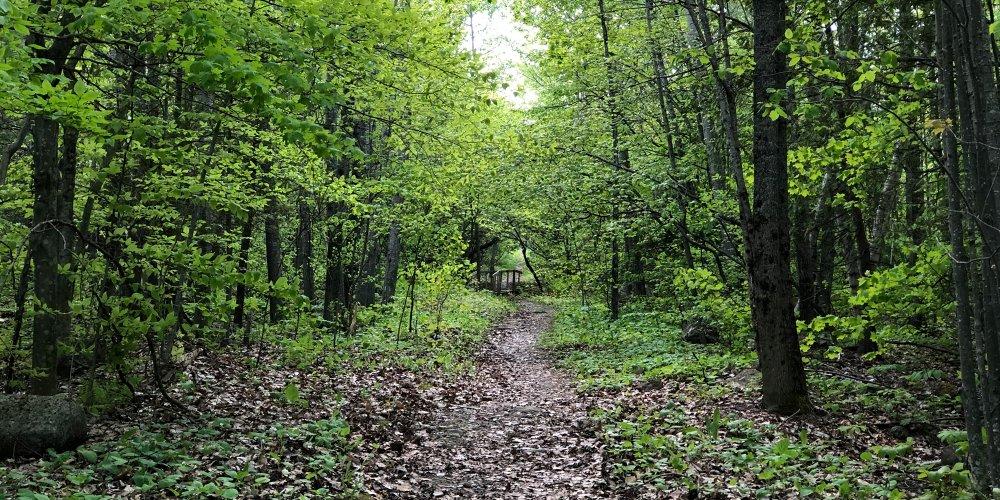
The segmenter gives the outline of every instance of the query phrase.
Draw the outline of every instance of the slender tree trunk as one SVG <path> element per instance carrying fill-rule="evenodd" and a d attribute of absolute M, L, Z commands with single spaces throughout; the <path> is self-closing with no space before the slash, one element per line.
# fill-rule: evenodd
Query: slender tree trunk
<path fill-rule="evenodd" d="M 246 332 L 246 312 L 245 308 L 247 293 L 247 274 L 249 262 L 249 253 L 251 248 L 255 214 L 254 210 L 250 209 L 247 214 L 247 219 L 244 223 L 241 236 L 237 267 L 237 271 L 240 277 L 236 287 L 235 298 L 235 306 L 233 320 L 235 327 L 242 329 Z M 243 341 L 243 347 L 249 347 L 250 343 L 250 338 L 244 334 Z"/>
<path fill-rule="evenodd" d="M 889 172 L 883 183 L 879 200 L 872 226 L 872 241 L 870 253 L 873 267 L 882 264 L 884 250 L 886 244 L 885 239 L 888 233 L 891 218 L 895 208 L 900 176 L 903 169 L 895 166 Z M 902 162 L 901 154 L 904 154 L 898 147 L 894 159 L 898 162 Z"/>
<path fill-rule="evenodd" d="M 270 200 L 267 207 L 264 220 L 265 252 L 268 281 L 273 286 L 283 275 L 283 261 L 280 230 L 280 224 L 278 218 L 276 201 Z M 282 318 L 282 301 L 273 290 L 268 295 L 269 319 L 271 323 L 278 323 Z"/>
<path fill-rule="evenodd" d="M 518 241 L 522 256 L 526 266 L 531 274 L 536 285 L 536 286 L 540 292 L 544 291 L 544 284 L 531 263 L 528 253 L 527 242 L 515 228 L 515 237 Z"/>
<path fill-rule="evenodd" d="M 817 277 L 814 247 L 809 237 L 813 229 L 809 226 L 811 221 L 808 200 L 800 197 L 795 204 L 795 223 L 793 227 L 793 240 L 795 252 L 797 278 L 796 283 L 798 319 L 807 323 L 813 320 L 818 314 L 816 302 L 816 285 Z"/>
<path fill-rule="evenodd" d="M 296 236 L 295 245 L 296 252 L 294 262 L 300 276 L 300 288 L 303 295 L 311 302 L 315 299 L 315 280 L 312 262 L 313 246 L 313 214 L 306 199 L 300 199 L 298 204 L 299 226 Z"/>
<path fill-rule="evenodd" d="M 6 363 L 5 392 L 10 393 L 12 390 L 12 384 L 14 376 L 15 364 L 20 344 L 23 322 L 26 310 L 25 308 L 29 281 L 31 269 L 31 259 L 30 255 L 25 255 L 20 275 L 16 284 L 14 300 L 15 304 L 15 310 L 9 351 Z"/>
<path fill-rule="evenodd" d="M 653 22 L 655 18 L 653 0 L 645 0 L 646 34 L 650 48 L 652 65 L 654 70 L 654 80 L 660 114 L 660 119 L 667 146 L 667 158 L 672 171 L 679 172 L 677 163 L 673 129 L 673 110 L 668 101 L 666 93 L 666 75 L 662 51 L 653 32 Z M 689 238 L 689 233 L 687 225 L 687 196 L 696 197 L 696 193 L 692 189 L 687 192 L 679 193 L 677 202 L 681 210 L 681 216 L 678 221 L 677 228 L 679 233 L 687 267 L 691 269 L 694 265 Z M 642 286 L 641 295 L 647 294 L 645 280 L 641 281 Z M 641 278 L 641 261 L 637 261 L 639 275 Z M 711 166 L 708 170 L 711 183 Z"/>
<path fill-rule="evenodd" d="M 362 259 L 359 268 L 355 297 L 357 304 L 364 307 L 370 306 L 375 303 L 376 295 L 376 288 L 377 272 L 382 251 L 380 241 L 370 226 L 370 221 L 366 224 L 365 235 L 363 245 Z"/>
<path fill-rule="evenodd" d="M 607 88 L 605 94 L 607 110 L 609 114 L 612 140 L 612 156 L 615 170 L 612 174 L 613 182 L 617 184 L 617 178 L 619 171 L 627 167 L 627 153 L 621 148 L 620 139 L 620 112 L 617 101 L 618 97 L 618 92 L 614 81 L 615 67 L 610 49 L 610 38 L 607 13 L 604 0 L 598 0 L 598 4 L 604 64 L 607 77 Z M 620 252 L 617 234 L 611 234 L 611 258 L 610 281 L 609 285 L 611 314 L 613 319 L 617 319 L 620 313 L 621 297 L 620 268 Z M 617 221 L 620 213 L 617 204 L 617 200 L 612 199 L 614 206 L 612 219 Z M 611 189 L 613 193 L 617 195 L 617 185 Z"/>
<path fill-rule="evenodd" d="M 715 83 L 716 92 L 728 155 L 728 163 L 729 171 L 735 181 L 737 201 L 742 229 L 745 239 L 748 233 L 748 221 L 750 214 L 749 196 L 742 164 L 742 155 L 736 111 L 736 96 L 729 73 L 721 77 L 722 63 L 726 62 L 728 67 L 729 50 L 728 46 L 729 40 L 725 11 L 721 2 L 719 19 L 720 29 L 718 42 L 722 45 L 722 58 L 709 52 L 709 60 L 712 66 L 711 74 Z M 697 17 L 701 22 L 700 26 L 693 19 L 696 15 L 694 11 L 690 11 L 694 26 L 704 47 L 710 47 L 716 44 L 708 18 L 708 10 L 704 0 L 699 0 Z"/>
<path fill-rule="evenodd" d="M 396 290 L 399 274 L 400 259 L 402 251 L 402 244 L 400 224 L 398 220 L 394 220 L 390 226 L 387 238 L 386 247 L 386 263 L 381 292 L 381 297 L 382 303 L 388 303 L 393 300 Z M 397 206 L 403 202 L 402 196 L 397 194 L 393 196 L 392 201 L 393 205 Z"/>
<path fill-rule="evenodd" d="M 342 300 L 344 293 L 344 267 L 342 255 L 343 247 L 343 222 L 339 220 L 341 209 L 338 203 L 332 202 L 327 202 L 325 207 L 326 225 L 326 242 L 323 310 L 322 317 L 327 324 L 331 324 L 340 316 Z M 336 131 L 341 124 L 340 107 L 332 107 L 327 110 L 325 118 L 325 128 L 330 131 Z M 332 177 L 339 177 L 343 175 L 345 160 L 331 157 L 326 160 L 328 175 Z"/>
<path fill-rule="evenodd" d="M 996 179 L 1000 172 L 1000 106 L 997 101 L 997 92 L 990 39 L 987 30 L 981 2 L 974 0 L 957 0 L 952 4 L 946 19 L 954 34 L 956 91 L 963 141 L 963 152 L 974 201 L 975 219 L 979 242 L 979 276 L 974 291 L 980 304 L 977 316 L 979 327 L 977 334 L 981 341 L 979 359 L 984 422 L 987 435 L 985 440 L 992 487 L 1000 483 L 1000 372 L 1000 270 L 1000 238 L 998 206 L 998 189 Z"/>
<path fill-rule="evenodd" d="M 328 322 L 333 322 L 339 317 L 343 302 L 344 290 L 344 268 L 342 256 L 343 238 L 343 229 L 341 223 L 335 223 L 327 230 L 326 269 L 324 285 L 323 319 Z"/>
<path fill-rule="evenodd" d="M 787 155 L 787 121 L 781 117 L 772 121 L 765 111 L 764 104 L 770 101 L 770 91 L 784 91 L 788 77 L 786 54 L 777 48 L 784 36 L 787 8 L 783 0 L 755 0 L 753 4 L 754 24 L 754 141 L 753 153 L 755 182 L 752 212 L 748 226 L 748 265 L 750 274 L 752 319 L 756 336 L 756 344 L 762 376 L 763 402 L 768 409 L 782 413 L 795 413 L 809 408 L 805 375 L 799 347 L 792 301 L 792 285 L 790 267 Z"/>
<path fill-rule="evenodd" d="M 983 461 L 987 458 L 982 437 L 983 425 L 982 402 L 980 398 L 976 373 L 977 367 L 975 342 L 972 328 L 969 283 L 969 261 L 965 246 L 965 231 L 962 202 L 963 198 L 961 176 L 958 166 L 959 158 L 956 137 L 952 129 L 943 133 L 942 142 L 948 189 L 948 225 L 953 257 L 952 266 L 953 285 L 956 301 L 956 326 L 959 346 L 962 386 L 962 396 L 966 429 L 969 441 L 969 454 L 970 468 L 976 480 L 983 481 L 992 471 L 983 467 Z M 945 17 L 947 9 L 941 0 L 936 5 L 938 59 L 941 84 L 941 109 L 945 118 L 957 123 L 955 97 L 952 34 Z M 986 484 L 993 483 L 987 479 Z"/>

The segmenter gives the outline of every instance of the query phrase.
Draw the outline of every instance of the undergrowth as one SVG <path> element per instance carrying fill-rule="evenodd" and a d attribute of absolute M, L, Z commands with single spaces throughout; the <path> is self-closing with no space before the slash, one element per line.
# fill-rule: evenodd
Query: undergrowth
<path fill-rule="evenodd" d="M 478 349 L 490 325 L 515 309 L 510 300 L 460 286 L 449 290 L 445 301 L 428 287 L 418 287 L 411 328 L 408 309 L 398 302 L 368 309 L 360 315 L 356 333 L 345 336 L 293 318 L 260 334 L 248 351 L 230 352 L 233 348 L 208 353 L 190 369 L 215 379 L 216 386 L 208 389 L 199 378 L 182 371 L 169 389 L 174 398 L 199 413 L 172 417 L 160 423 L 131 424 L 129 420 L 149 422 L 149 404 L 161 405 L 157 411 L 171 411 L 164 402 L 98 401 L 91 407 L 97 414 L 92 426 L 101 429 L 109 424 L 120 431 L 104 432 L 78 449 L 41 458 L 0 461 L 0 498 L 37 499 L 59 498 L 166 497 L 217 498 L 279 497 L 356 498 L 363 493 L 361 450 L 378 450 L 383 444 L 368 441 L 380 432 L 364 426 L 385 424 L 381 414 L 392 409 L 378 397 L 409 398 L 405 392 L 396 393 L 385 386 L 394 382 L 386 373 L 409 372 L 413 377 L 456 376 L 470 366 L 469 358 Z M 364 403 L 363 413 L 377 412 L 380 416 L 356 423 L 346 416 L 358 414 L 358 408 L 341 406 Z"/>
<path fill-rule="evenodd" d="M 723 345 L 694 345 L 682 341 L 678 318 L 666 313 L 631 312 L 613 323 L 602 309 L 583 307 L 569 300 L 549 299 L 558 311 L 552 330 L 541 341 L 578 380 L 579 387 L 592 401 L 592 418 L 599 423 L 607 449 L 609 479 L 617 494 L 647 496 L 696 491 L 706 497 L 767 498 L 778 496 L 860 498 L 901 498 L 922 495 L 926 498 L 968 498 L 969 476 L 960 458 L 965 436 L 948 426 L 960 426 L 956 391 L 947 389 L 955 375 L 931 361 L 906 364 L 889 359 L 873 362 L 844 360 L 837 373 L 823 360 L 807 358 L 810 387 L 817 412 L 783 419 L 758 408 L 759 379 L 753 354 Z M 942 392 L 928 390 L 928 382 L 941 384 Z"/>

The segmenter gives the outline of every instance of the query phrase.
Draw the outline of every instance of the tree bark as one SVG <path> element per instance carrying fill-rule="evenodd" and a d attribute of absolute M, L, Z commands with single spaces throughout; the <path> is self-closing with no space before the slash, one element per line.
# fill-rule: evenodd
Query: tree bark
<path fill-rule="evenodd" d="M 270 200 L 267 205 L 264 223 L 265 253 L 268 281 L 272 287 L 283 275 L 283 259 L 281 243 L 280 226 L 278 218 L 276 201 Z M 273 290 L 268 293 L 268 301 L 269 319 L 271 323 L 278 323 L 282 318 L 282 301 Z"/>
<path fill-rule="evenodd" d="M 240 277 L 236 287 L 235 298 L 235 306 L 233 320 L 234 326 L 244 330 L 243 343 L 243 347 L 249 347 L 250 343 L 247 326 L 245 306 L 247 294 L 247 274 L 249 262 L 249 254 L 252 241 L 255 213 L 253 209 L 250 209 L 247 214 L 247 219 L 244 223 L 241 236 L 237 267 L 237 271 Z"/>
<path fill-rule="evenodd" d="M 750 276 L 752 318 L 762 378 L 763 405 L 772 411 L 789 414 L 810 408 L 804 370 L 799 347 L 792 301 L 792 286 L 790 268 L 790 236 L 788 206 L 787 141 L 787 121 L 780 117 L 774 121 L 765 115 L 764 104 L 770 101 L 770 91 L 785 91 L 788 75 L 786 55 L 777 48 L 784 36 L 787 8 L 783 0 L 755 0 L 753 4 L 754 24 L 754 132 L 753 158 L 755 179 L 753 205 L 748 227 L 748 264 Z"/>
<path fill-rule="evenodd" d="M 300 291 L 311 303 L 315 298 L 315 280 L 312 262 L 313 246 L 313 214 L 306 199 L 300 199 L 298 205 L 299 227 L 296 233 L 295 246 L 296 252 L 294 260 L 294 264 L 298 270 L 300 277 Z"/>
<path fill-rule="evenodd" d="M 387 238 L 386 249 L 386 263 L 381 294 L 381 300 L 384 304 L 392 301 L 394 297 L 398 280 L 399 265 L 402 248 L 402 241 L 400 235 L 400 226 L 398 222 L 394 222 L 390 227 Z"/>
<path fill-rule="evenodd" d="M 77 131 L 68 128 L 63 130 L 60 146 L 60 126 L 55 120 L 41 115 L 33 117 L 33 186 L 35 197 L 33 212 L 33 227 L 29 238 L 32 257 L 35 263 L 35 295 L 43 308 L 33 319 L 32 365 L 38 374 L 32 379 L 30 389 L 33 394 L 47 395 L 55 393 L 58 389 L 56 369 L 59 356 L 59 344 L 69 337 L 71 328 L 70 303 L 72 296 L 72 284 L 69 277 L 59 270 L 70 265 L 75 238 L 73 212 L 77 155 Z"/>
<path fill-rule="evenodd" d="M 959 159 L 958 146 L 953 130 L 946 130 L 942 138 L 944 168 L 947 176 L 948 200 L 948 224 L 952 256 L 952 271 L 953 285 L 956 302 L 956 328 L 958 337 L 965 425 L 969 441 L 969 453 L 970 469 L 974 477 L 980 482 L 992 472 L 982 464 L 987 459 L 982 437 L 983 425 L 982 405 L 976 373 L 977 367 L 975 342 L 972 327 L 969 282 L 969 261 L 965 245 L 965 229 L 961 175 L 958 166 Z M 940 0 L 936 5 L 938 60 L 940 72 L 939 79 L 941 83 L 941 108 L 944 118 L 957 123 L 954 82 L 952 35 L 949 23 L 945 19 L 947 9 Z M 987 479 L 986 484 L 995 482 Z"/>

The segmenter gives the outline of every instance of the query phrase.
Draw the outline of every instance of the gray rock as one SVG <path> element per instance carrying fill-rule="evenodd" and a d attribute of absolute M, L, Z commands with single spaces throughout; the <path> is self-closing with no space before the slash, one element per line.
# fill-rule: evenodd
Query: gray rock
<path fill-rule="evenodd" d="M 49 448 L 59 452 L 72 449 L 84 442 L 87 435 L 88 414 L 82 405 L 64 395 L 44 396 L 21 395 L 17 396 L 0 396 L 0 457 L 44 455 Z"/>
<path fill-rule="evenodd" d="M 718 329 L 703 318 L 694 318 L 682 324 L 683 339 L 688 342 L 698 344 L 714 344 L 720 342 L 720 335 Z"/>

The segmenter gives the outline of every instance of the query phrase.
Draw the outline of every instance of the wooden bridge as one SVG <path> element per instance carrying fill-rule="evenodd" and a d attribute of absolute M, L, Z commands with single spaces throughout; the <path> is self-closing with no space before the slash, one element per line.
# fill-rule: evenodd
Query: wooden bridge
<path fill-rule="evenodd" d="M 505 293 L 516 294 L 520 285 L 522 275 L 522 271 L 515 269 L 509 269 L 507 270 L 500 270 L 489 275 L 489 282 L 484 284 L 491 290 L 496 293 Z"/>

